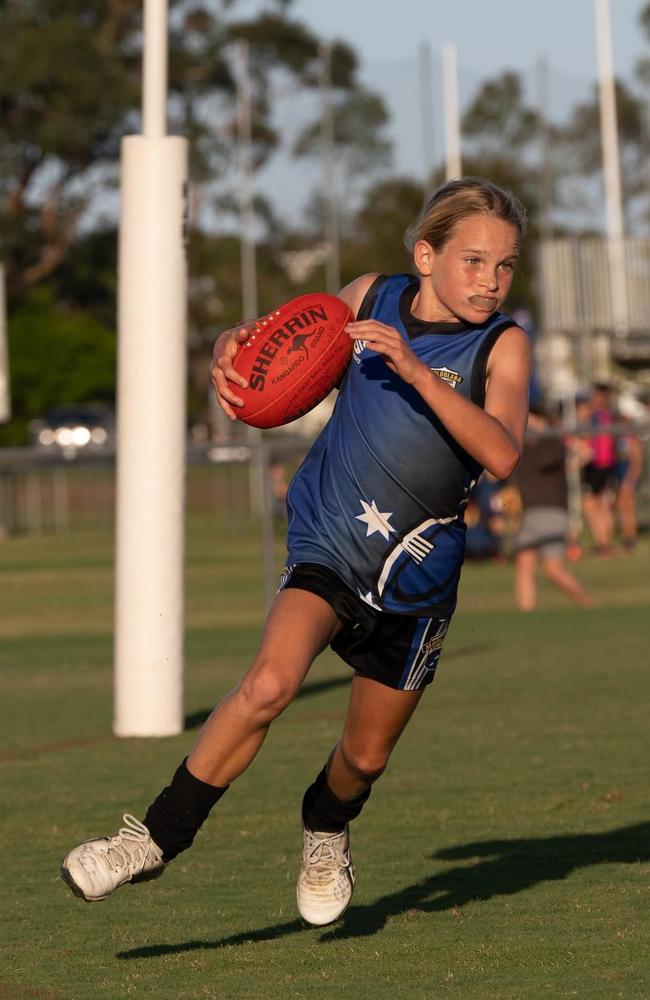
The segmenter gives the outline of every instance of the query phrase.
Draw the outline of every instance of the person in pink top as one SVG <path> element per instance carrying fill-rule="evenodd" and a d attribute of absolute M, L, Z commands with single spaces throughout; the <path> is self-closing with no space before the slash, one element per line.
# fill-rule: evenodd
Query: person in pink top
<path fill-rule="evenodd" d="M 614 514 L 618 522 L 621 546 L 624 552 L 630 552 L 635 548 L 638 532 L 637 509 L 637 487 L 643 468 L 643 444 L 638 430 L 627 416 L 619 414 L 616 421 L 624 428 L 618 438 L 617 461 L 615 468 L 615 476 L 616 490 L 614 504 Z"/>
<path fill-rule="evenodd" d="M 616 421 L 611 405 L 609 385 L 595 383 L 590 394 L 590 415 L 589 422 L 595 432 L 586 439 L 589 458 L 582 471 L 583 511 L 592 539 L 596 555 L 607 556 L 611 554 L 613 545 L 614 523 L 612 504 L 616 485 L 615 474 L 617 459 L 617 440 L 611 429 Z"/>

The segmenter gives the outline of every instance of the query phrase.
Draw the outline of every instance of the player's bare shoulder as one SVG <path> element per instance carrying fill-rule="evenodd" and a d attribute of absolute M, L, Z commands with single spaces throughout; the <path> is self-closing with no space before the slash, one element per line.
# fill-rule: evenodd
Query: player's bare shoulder
<path fill-rule="evenodd" d="M 337 296 L 348 304 L 355 318 L 368 291 L 380 273 L 375 272 L 361 275 L 342 288 Z"/>
<path fill-rule="evenodd" d="M 513 323 L 513 325 L 504 330 L 499 336 L 490 353 L 487 370 L 487 375 L 493 374 L 495 368 L 510 368 L 515 366 L 529 372 L 532 367 L 533 351 L 531 339 L 527 332 Z"/>

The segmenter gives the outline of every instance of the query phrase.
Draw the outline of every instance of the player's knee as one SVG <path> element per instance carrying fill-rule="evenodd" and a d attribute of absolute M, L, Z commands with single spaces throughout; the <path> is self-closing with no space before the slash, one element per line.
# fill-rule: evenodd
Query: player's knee
<path fill-rule="evenodd" d="M 387 765 L 390 751 L 375 747 L 353 747 L 342 745 L 341 749 L 343 757 L 347 767 L 358 778 L 368 783 L 376 781 L 381 776 Z"/>
<path fill-rule="evenodd" d="M 239 696 L 243 700 L 246 712 L 264 723 L 272 721 L 290 704 L 297 692 L 297 686 L 292 680 L 273 669 L 266 669 L 262 668 L 248 674 L 241 682 L 238 689 Z"/>

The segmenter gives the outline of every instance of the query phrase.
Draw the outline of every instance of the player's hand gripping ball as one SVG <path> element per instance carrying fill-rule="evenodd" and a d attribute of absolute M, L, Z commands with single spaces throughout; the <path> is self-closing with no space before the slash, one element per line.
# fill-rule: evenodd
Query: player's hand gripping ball
<path fill-rule="evenodd" d="M 307 413 L 323 400 L 339 381 L 350 360 L 353 344 L 344 327 L 353 319 L 351 311 L 341 299 L 325 293 L 299 296 L 257 321 L 248 339 L 237 348 L 232 363 L 237 372 L 248 380 L 248 388 L 235 390 L 244 402 L 244 407 L 236 409 L 238 418 L 256 428 L 272 428 L 286 424 Z"/>

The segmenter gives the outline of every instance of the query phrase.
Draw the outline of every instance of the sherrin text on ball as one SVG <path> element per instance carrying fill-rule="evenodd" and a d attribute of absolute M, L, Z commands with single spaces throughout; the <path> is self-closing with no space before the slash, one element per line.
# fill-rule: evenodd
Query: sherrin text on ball
<path fill-rule="evenodd" d="M 260 428 L 273 428 L 289 423 L 308 412 L 324 399 L 339 381 L 349 362 L 352 350 L 352 341 L 345 331 L 346 324 L 353 318 L 349 308 L 341 299 L 327 293 L 315 293 L 297 297 L 256 321 L 248 339 L 240 345 L 233 358 L 233 366 L 249 383 L 247 388 L 236 390 L 245 403 L 236 415 L 247 424 Z"/>

